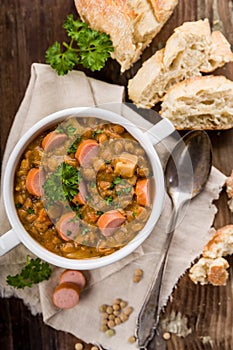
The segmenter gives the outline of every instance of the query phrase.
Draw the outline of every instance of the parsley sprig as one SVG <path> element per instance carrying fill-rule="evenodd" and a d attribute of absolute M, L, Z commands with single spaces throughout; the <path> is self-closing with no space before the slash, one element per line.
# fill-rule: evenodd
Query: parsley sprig
<path fill-rule="evenodd" d="M 52 271 L 52 270 L 48 263 L 46 262 L 42 262 L 40 258 L 32 259 L 31 259 L 27 256 L 25 265 L 19 274 L 17 274 L 14 276 L 8 275 L 7 278 L 7 283 L 12 286 L 18 289 L 22 289 L 26 287 L 32 287 L 33 284 L 36 284 L 44 280 L 48 280 L 51 275 Z"/>
<path fill-rule="evenodd" d="M 72 201 L 75 195 L 79 193 L 78 184 L 80 183 L 81 177 L 79 170 L 75 167 L 74 167 L 67 163 L 64 162 L 58 166 L 54 173 L 50 174 L 46 180 L 43 186 L 47 204 L 48 206 L 52 204 L 57 201 L 66 201 L 64 200 Z"/>
<path fill-rule="evenodd" d="M 60 43 L 56 41 L 52 46 L 47 49 L 45 57 L 46 57 L 46 62 L 51 65 L 51 67 L 57 71 L 58 75 L 64 75 L 71 71 L 78 64 L 82 64 L 84 68 L 88 68 L 92 71 L 98 71 L 102 69 L 113 50 L 113 46 L 111 41 L 109 35 L 92 29 L 88 27 L 87 23 L 81 21 L 80 19 L 74 20 L 73 15 L 69 14 L 63 26 L 66 30 L 68 36 L 71 39 L 69 43 L 65 42 L 62 43 L 62 48 Z"/>

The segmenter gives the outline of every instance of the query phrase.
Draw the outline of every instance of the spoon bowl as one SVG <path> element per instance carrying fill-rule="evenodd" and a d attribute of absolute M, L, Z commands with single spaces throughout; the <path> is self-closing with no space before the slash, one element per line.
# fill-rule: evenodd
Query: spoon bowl
<path fill-rule="evenodd" d="M 171 219 L 168 232 L 169 231 L 173 230 L 180 209 L 188 202 L 202 191 L 208 179 L 211 170 L 212 160 L 212 149 L 210 140 L 207 133 L 203 131 L 198 130 L 196 131 L 192 131 L 188 133 L 177 143 L 168 160 L 165 171 L 165 180 L 167 191 L 172 200 L 174 211 Z"/>

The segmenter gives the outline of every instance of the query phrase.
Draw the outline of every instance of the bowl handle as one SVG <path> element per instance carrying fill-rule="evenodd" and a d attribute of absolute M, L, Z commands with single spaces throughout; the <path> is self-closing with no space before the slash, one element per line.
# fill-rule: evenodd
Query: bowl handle
<path fill-rule="evenodd" d="M 144 135 L 150 139 L 153 145 L 155 145 L 162 141 L 165 138 L 171 134 L 175 131 L 174 125 L 166 118 L 164 118 L 145 132 Z"/>
<path fill-rule="evenodd" d="M 17 235 L 13 229 L 11 229 L 0 237 L 0 256 L 4 255 L 20 243 L 20 241 Z"/>

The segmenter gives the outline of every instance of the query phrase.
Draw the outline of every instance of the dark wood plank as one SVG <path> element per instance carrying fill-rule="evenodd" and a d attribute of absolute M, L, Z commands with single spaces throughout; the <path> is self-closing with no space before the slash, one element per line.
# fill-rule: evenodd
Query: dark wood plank
<path fill-rule="evenodd" d="M 44 55 L 46 48 L 56 40 L 62 41 L 65 37 L 65 33 L 61 26 L 68 13 L 77 14 L 72 1 L 46 0 L 33 0 L 33 6 L 30 0 L 2 0 L 0 14 L 0 74 L 1 78 L 0 85 L 0 133 L 1 157 L 2 157 L 10 128 L 16 112 L 24 95 L 30 75 L 30 67 L 33 62 L 44 62 Z M 181 278 L 161 318 L 168 318 L 172 311 L 179 312 L 188 318 L 188 326 L 192 329 L 192 333 L 185 338 L 181 338 L 173 334 L 170 340 L 161 343 L 161 339 L 156 339 L 161 344 L 155 348 L 174 350 L 233 349 L 233 338 L 232 331 L 233 321 L 232 317 L 233 297 L 232 285 L 233 277 L 233 258 L 229 257 L 229 262 L 231 266 L 229 280 L 226 287 L 196 286 L 189 280 L 187 273 Z M 56 331 L 44 324 L 41 316 L 33 317 L 20 300 L 12 298 L 10 299 L 0 299 L 0 349 L 13 350 L 41 349 L 46 350 L 56 349 L 61 350 L 74 349 L 74 345 L 78 340 L 70 334 Z M 233 45 L 233 0 L 179 0 L 179 4 L 170 20 L 164 27 L 162 32 L 154 39 L 152 44 L 144 52 L 140 60 L 129 70 L 123 74 L 120 74 L 120 68 L 116 61 L 109 60 L 105 68 L 100 72 L 94 73 L 84 70 L 89 75 L 101 80 L 126 86 L 128 81 L 136 72 L 145 60 L 152 55 L 155 51 L 163 46 L 175 27 L 186 21 L 208 17 L 213 26 L 219 18 L 224 33 Z M 213 164 L 226 174 L 230 174 L 233 164 L 232 150 L 233 146 L 233 130 L 218 132 L 209 132 L 213 146 Z M 219 210 L 214 223 L 215 228 L 233 222 L 233 217 L 226 206 L 227 198 L 224 192 L 216 204 Z M 224 74 L 229 78 L 233 79 L 233 64 L 229 64 L 222 69 L 217 71 L 216 74 Z M 208 335 L 213 343 L 202 341 Z M 87 345 L 84 350 L 91 349 Z"/>

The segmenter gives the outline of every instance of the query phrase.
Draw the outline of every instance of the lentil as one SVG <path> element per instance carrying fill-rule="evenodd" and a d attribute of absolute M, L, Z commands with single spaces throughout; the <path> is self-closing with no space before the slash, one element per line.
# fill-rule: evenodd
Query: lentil
<path fill-rule="evenodd" d="M 109 305 L 106 309 L 107 314 L 112 314 L 113 310 L 114 309 L 110 306 Z"/>
<path fill-rule="evenodd" d="M 107 308 L 107 305 L 106 304 L 102 304 L 100 307 L 100 312 L 105 312 Z"/>
<path fill-rule="evenodd" d="M 107 325 L 101 325 L 100 330 L 101 332 L 105 332 L 109 329 Z"/>
<path fill-rule="evenodd" d="M 115 322 L 113 320 L 109 320 L 111 321 L 108 321 L 107 325 L 109 328 L 113 328 L 115 326 Z"/>
<path fill-rule="evenodd" d="M 139 283 L 141 281 L 143 274 L 143 270 L 141 269 L 136 269 L 134 272 L 133 282 L 135 283 Z"/>
<path fill-rule="evenodd" d="M 171 336 L 169 332 L 165 332 L 163 335 L 164 340 L 168 340 L 172 337 Z"/>
<path fill-rule="evenodd" d="M 120 309 L 120 305 L 116 303 L 114 303 L 113 306 L 113 310 L 117 311 L 118 310 Z"/>
<path fill-rule="evenodd" d="M 117 316 L 121 313 L 120 312 L 119 310 L 115 310 L 114 312 L 113 310 L 113 313 L 116 317 Z"/>
<path fill-rule="evenodd" d="M 115 317 L 115 324 L 117 325 L 121 324 L 121 320 L 118 316 L 116 319 Z"/>
<path fill-rule="evenodd" d="M 124 310 L 124 314 L 128 315 L 128 316 L 133 312 L 133 308 L 132 307 L 128 307 Z"/>
<path fill-rule="evenodd" d="M 133 279 L 134 284 L 135 283 L 139 283 L 141 281 L 141 277 L 139 276 L 134 276 Z"/>
<path fill-rule="evenodd" d="M 142 276 L 143 274 L 143 270 L 141 269 L 136 269 L 134 272 L 135 276 Z"/>
<path fill-rule="evenodd" d="M 119 303 L 123 300 L 119 298 L 116 299 L 115 298 L 113 303 L 116 304 L 121 304 Z"/>
<path fill-rule="evenodd" d="M 111 337 L 115 335 L 115 330 L 113 329 L 109 329 L 104 333 L 109 337 Z"/>
<path fill-rule="evenodd" d="M 122 322 L 124 322 L 128 320 L 128 315 L 127 315 L 123 313 L 119 316 Z"/>
<path fill-rule="evenodd" d="M 123 308 L 125 308 L 126 307 L 128 303 L 125 301 L 121 301 L 120 303 L 120 307 Z"/>
<path fill-rule="evenodd" d="M 76 343 L 75 346 L 75 350 L 83 350 L 83 344 L 81 343 Z"/>
<path fill-rule="evenodd" d="M 131 343 L 135 343 L 136 341 L 136 337 L 135 336 L 131 336 L 130 338 L 129 336 L 128 342 Z"/>

